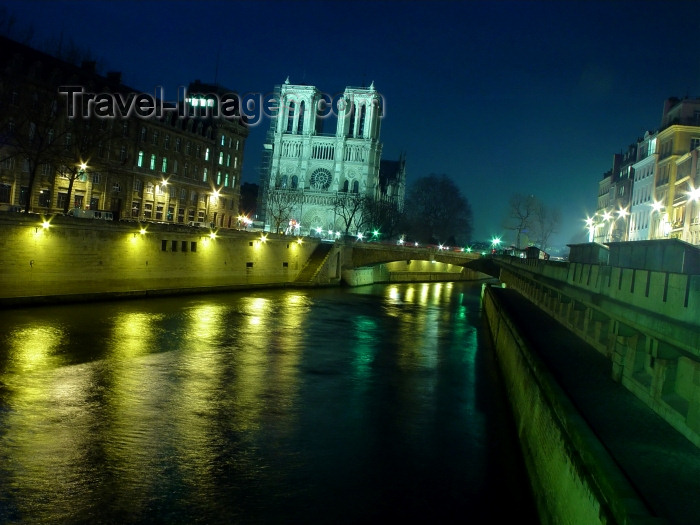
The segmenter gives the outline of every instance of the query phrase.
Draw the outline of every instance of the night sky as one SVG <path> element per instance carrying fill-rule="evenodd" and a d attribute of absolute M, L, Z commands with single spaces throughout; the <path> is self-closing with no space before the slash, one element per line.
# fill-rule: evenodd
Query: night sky
<path fill-rule="evenodd" d="M 408 181 L 433 173 L 449 175 L 456 182 L 473 208 L 476 240 L 486 240 L 497 234 L 512 242 L 513 235 L 502 228 L 509 198 L 515 192 L 531 194 L 562 210 L 563 222 L 554 243 L 585 242 L 584 219 L 595 211 L 598 182 L 612 165 L 612 157 L 648 131 L 658 127 L 665 98 L 700 95 L 699 9 L 698 3 L 661 1 L 421 2 L 208 2 L 204 1 L 34 2 L 0 2 L 17 17 L 19 28 L 33 27 L 33 46 L 61 35 L 90 50 L 102 63 L 102 71 L 121 70 L 124 84 L 146 93 L 161 85 L 174 100 L 177 88 L 197 79 L 244 93 L 269 93 L 289 76 L 290 82 L 310 84 L 331 95 L 347 87 L 375 84 L 387 103 L 381 136 L 385 160 L 406 152 Z M 258 167 L 268 120 L 251 129 L 244 158 L 244 181 L 259 182 Z"/>

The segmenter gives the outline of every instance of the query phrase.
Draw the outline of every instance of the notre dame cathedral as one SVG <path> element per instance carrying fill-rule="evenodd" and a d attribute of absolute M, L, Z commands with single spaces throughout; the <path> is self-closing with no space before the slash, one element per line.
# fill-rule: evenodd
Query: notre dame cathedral
<path fill-rule="evenodd" d="M 288 79 L 276 88 L 272 119 L 266 142 L 261 169 L 260 211 L 267 231 L 319 236 L 328 239 L 345 233 L 358 234 L 373 227 L 368 218 L 368 208 L 380 203 L 402 210 L 405 190 L 405 159 L 404 155 L 397 161 L 381 161 L 382 145 L 379 139 L 384 100 L 372 83 L 369 87 L 347 87 L 342 94 L 333 99 L 313 86 L 291 84 Z M 328 133 L 323 130 L 334 125 L 335 129 Z"/>

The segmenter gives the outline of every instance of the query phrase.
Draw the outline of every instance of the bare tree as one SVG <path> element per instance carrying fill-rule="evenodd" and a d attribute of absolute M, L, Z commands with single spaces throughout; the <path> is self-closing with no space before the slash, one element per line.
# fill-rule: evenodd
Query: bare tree
<path fill-rule="evenodd" d="M 301 192 L 297 190 L 277 189 L 268 189 L 266 205 L 267 213 L 271 220 L 271 231 L 278 233 L 282 230 L 282 225 L 288 223 L 293 217 L 294 210 L 301 201 L 302 196 Z"/>
<path fill-rule="evenodd" d="M 72 201 L 72 191 L 75 181 L 79 178 L 87 177 L 88 171 L 103 171 L 108 168 L 103 152 L 109 148 L 110 141 L 114 137 L 112 120 L 94 118 L 89 115 L 79 116 L 68 121 L 63 147 L 59 149 L 56 164 L 59 168 L 59 174 L 68 180 L 67 196 L 63 206 L 63 212 L 67 213 Z"/>
<path fill-rule="evenodd" d="M 558 232 L 561 219 L 561 211 L 557 208 L 549 208 L 539 201 L 535 208 L 533 229 L 536 235 L 536 243 L 541 249 L 546 251 L 548 248 L 548 244 L 552 235 Z"/>
<path fill-rule="evenodd" d="M 438 175 L 432 174 L 426 177 L 422 177 L 412 184 L 407 195 L 405 204 L 407 233 L 421 242 L 431 243 L 446 242 L 461 244 L 470 240 L 473 224 L 471 207 L 451 178 L 446 175 Z"/>
<path fill-rule="evenodd" d="M 520 249 L 521 245 L 521 237 L 523 233 L 528 232 L 532 226 L 537 207 L 540 205 L 534 195 L 524 195 L 516 192 L 509 200 L 508 216 L 504 225 L 505 228 L 516 232 L 516 248 Z"/>
<path fill-rule="evenodd" d="M 368 200 L 366 196 L 358 193 L 352 193 L 338 192 L 332 204 L 335 215 L 340 218 L 344 225 L 345 229 L 344 234 L 348 235 L 351 229 L 360 232 L 367 221 L 366 212 L 368 208 Z"/>
<path fill-rule="evenodd" d="M 63 106 L 55 95 L 51 96 L 47 92 L 31 91 L 22 92 L 2 93 L 3 98 L 10 97 L 9 111 L 3 114 L 0 126 L 4 130 L 0 137 L 0 162 L 11 160 L 22 163 L 22 170 L 28 174 L 27 198 L 24 204 L 25 212 L 30 211 L 33 189 L 40 167 L 44 165 L 53 166 L 60 154 L 66 138 L 65 116 Z"/>
<path fill-rule="evenodd" d="M 403 223 L 403 214 L 398 208 L 395 202 L 381 200 L 369 203 L 368 208 L 365 212 L 367 216 L 368 222 L 373 229 L 376 228 L 381 232 L 383 238 L 388 239 L 394 238 L 398 234 Z"/>

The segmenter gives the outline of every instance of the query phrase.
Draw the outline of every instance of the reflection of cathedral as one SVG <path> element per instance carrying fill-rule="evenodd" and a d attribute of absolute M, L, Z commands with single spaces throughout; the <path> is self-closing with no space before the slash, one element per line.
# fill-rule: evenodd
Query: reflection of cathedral
<path fill-rule="evenodd" d="M 403 169 L 399 178 L 395 175 L 388 181 L 380 182 L 380 165 L 382 145 L 379 140 L 382 111 L 382 96 L 375 90 L 373 82 L 368 88 L 347 87 L 341 96 L 335 97 L 332 108 L 324 105 L 332 100 L 312 86 L 290 84 L 288 80 L 278 88 L 279 104 L 274 113 L 264 153 L 261 184 L 261 203 L 267 229 L 274 230 L 277 225 L 285 230 L 290 221 L 298 221 L 300 233 L 306 234 L 318 231 L 345 231 L 345 225 L 336 212 L 338 199 L 352 199 L 364 195 L 375 201 L 393 199 L 402 208 L 404 186 Z M 335 133 L 322 133 L 324 124 L 329 127 L 335 123 Z M 288 217 L 283 215 L 285 206 L 289 208 Z"/>

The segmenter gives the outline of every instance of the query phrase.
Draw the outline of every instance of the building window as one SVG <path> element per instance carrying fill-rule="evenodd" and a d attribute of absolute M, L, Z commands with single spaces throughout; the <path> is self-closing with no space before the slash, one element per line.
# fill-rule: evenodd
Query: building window
<path fill-rule="evenodd" d="M 10 203 L 11 186 L 7 184 L 0 184 L 0 202 L 5 203 Z"/>
<path fill-rule="evenodd" d="M 231 155 L 229 154 L 227 155 L 226 166 L 229 167 L 230 167 L 231 159 Z"/>
<path fill-rule="evenodd" d="M 93 184 L 99 184 L 100 182 L 100 173 L 98 172 L 93 172 L 92 176 L 92 180 Z"/>
<path fill-rule="evenodd" d="M 220 145 L 223 146 L 225 145 L 225 140 L 226 138 L 224 134 L 223 136 L 222 134 L 221 139 Z"/>
<path fill-rule="evenodd" d="M 208 173 L 208 171 L 206 167 L 203 170 L 203 179 L 201 179 L 205 182 L 207 181 Z"/>
<path fill-rule="evenodd" d="M 183 169 L 183 175 L 186 179 L 189 175 L 189 168 L 188 163 L 185 163 Z"/>
<path fill-rule="evenodd" d="M 153 207 L 152 203 L 145 203 L 144 206 L 144 218 L 148 219 L 152 218 L 152 215 Z"/>
<path fill-rule="evenodd" d="M 39 198 L 38 200 L 39 206 L 44 207 L 49 207 L 50 205 L 50 193 L 48 189 L 42 189 L 39 193 Z"/>
<path fill-rule="evenodd" d="M 223 152 L 220 152 L 219 155 L 219 162 L 218 160 L 219 165 L 223 165 L 224 160 L 224 156 Z"/>
<path fill-rule="evenodd" d="M 150 164 L 149 167 L 151 171 L 155 170 L 156 160 L 156 156 L 155 154 L 151 154 L 150 160 Z"/>
<path fill-rule="evenodd" d="M 143 165 L 144 152 L 139 150 L 137 162 L 137 167 L 141 168 Z"/>
<path fill-rule="evenodd" d="M 177 174 L 178 172 L 178 162 L 176 158 L 173 162 L 173 166 L 172 171 L 173 174 Z"/>
<path fill-rule="evenodd" d="M 163 204 L 157 204 L 156 207 L 156 217 L 155 215 L 156 220 L 162 220 L 163 218 L 163 214 L 164 208 Z"/>
<path fill-rule="evenodd" d="M 229 174 L 227 173 L 225 173 L 224 184 L 224 186 L 228 187 L 229 183 Z"/>
<path fill-rule="evenodd" d="M 360 115 L 359 128 L 358 133 L 359 137 L 363 137 L 364 135 L 365 128 L 366 112 L 366 106 L 364 103 L 361 107 L 360 111 Z"/>
<path fill-rule="evenodd" d="M 163 251 L 167 251 L 167 240 L 162 240 L 161 243 L 161 250 Z"/>
<path fill-rule="evenodd" d="M 219 186 L 221 185 L 221 178 L 222 174 L 220 170 L 219 172 L 218 170 L 216 180 L 216 185 Z"/>
<path fill-rule="evenodd" d="M 192 241 L 190 244 L 190 251 L 192 252 L 196 252 L 197 250 L 197 245 L 196 241 Z"/>
<path fill-rule="evenodd" d="M 115 193 L 120 193 L 121 191 L 121 186 L 119 182 L 115 182 L 113 185 L 112 190 Z"/>
<path fill-rule="evenodd" d="M 329 188 L 331 181 L 331 174 L 328 170 L 323 168 L 319 168 L 313 172 L 310 178 L 310 185 L 313 190 L 326 190 Z"/>
<path fill-rule="evenodd" d="M 187 241 L 181 241 L 181 251 L 183 252 L 187 252 Z"/>
<path fill-rule="evenodd" d="M 161 171 L 163 173 L 167 173 L 167 158 L 165 157 L 164 156 L 162 160 Z"/>
<path fill-rule="evenodd" d="M 122 136 L 124 137 L 128 137 L 129 133 L 129 124 L 128 122 L 124 122 L 122 126 Z"/>
<path fill-rule="evenodd" d="M 184 223 L 184 215 L 185 211 L 184 208 L 180 208 L 178 209 L 178 213 L 177 222 L 180 223 Z"/>
<path fill-rule="evenodd" d="M 145 127 L 143 127 L 141 128 L 140 137 L 140 142 L 145 142 L 147 133 L 147 131 Z"/>
<path fill-rule="evenodd" d="M 304 117 L 305 101 L 300 101 L 298 121 L 297 134 L 302 134 L 303 132 Z"/>
<path fill-rule="evenodd" d="M 292 133 L 294 119 L 295 105 L 293 101 L 289 103 L 288 116 L 287 128 L 286 132 L 288 133 Z"/>
<path fill-rule="evenodd" d="M 83 208 L 84 196 L 82 195 L 75 195 L 74 198 L 74 207 L 77 208 Z"/>
<path fill-rule="evenodd" d="M 141 192 L 143 187 L 142 182 L 140 179 L 135 179 L 134 184 L 134 190 L 135 192 L 139 193 Z"/>
<path fill-rule="evenodd" d="M 58 194 L 57 203 L 57 207 L 60 208 L 65 208 L 66 204 L 68 200 L 68 196 L 67 193 L 59 192 Z"/>
<path fill-rule="evenodd" d="M 125 162 L 127 157 L 127 153 L 125 145 L 120 148 L 120 154 L 119 159 L 120 157 L 120 162 Z"/>
<path fill-rule="evenodd" d="M 207 147 L 205 151 L 205 155 L 204 157 L 205 161 L 209 161 L 210 155 L 210 149 L 208 148 Z"/>
<path fill-rule="evenodd" d="M 195 212 L 195 210 L 193 209 L 189 209 L 188 212 L 188 221 L 190 222 L 194 222 Z"/>
<path fill-rule="evenodd" d="M 132 217 L 138 218 L 140 214 L 140 202 L 138 201 L 133 201 L 132 204 L 132 214 L 131 212 Z"/>
<path fill-rule="evenodd" d="M 98 198 L 92 197 L 90 200 L 90 209 L 95 210 L 99 209 L 99 200 Z"/>
<path fill-rule="evenodd" d="M 175 143 L 175 150 L 176 152 L 180 152 L 181 146 L 181 138 L 177 137 Z"/>
<path fill-rule="evenodd" d="M 164 147 L 165 149 L 169 149 L 170 143 L 170 135 L 168 134 L 166 134 L 164 138 Z"/>
<path fill-rule="evenodd" d="M 152 144 L 157 146 L 158 144 L 159 134 L 157 130 L 154 130 L 152 134 Z"/>
<path fill-rule="evenodd" d="M 189 156 L 191 153 L 191 142 L 189 141 L 186 142 L 185 154 Z"/>

